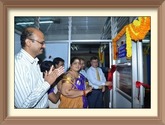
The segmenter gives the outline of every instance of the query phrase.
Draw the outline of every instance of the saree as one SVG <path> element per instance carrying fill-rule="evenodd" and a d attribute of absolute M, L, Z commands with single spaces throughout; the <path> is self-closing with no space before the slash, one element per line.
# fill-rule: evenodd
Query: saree
<path fill-rule="evenodd" d="M 75 98 L 68 97 L 62 94 L 60 96 L 60 101 L 59 108 L 87 108 L 88 104 L 87 102 L 87 98 L 86 96 L 82 96 L 74 97 Z M 82 91 L 86 89 L 85 77 L 81 74 L 80 73 L 77 79 L 76 77 L 76 79 L 72 77 L 67 74 L 63 77 L 63 78 L 61 82 L 62 82 L 61 85 L 64 82 L 68 84 L 72 84 L 72 89 L 78 90 Z"/>

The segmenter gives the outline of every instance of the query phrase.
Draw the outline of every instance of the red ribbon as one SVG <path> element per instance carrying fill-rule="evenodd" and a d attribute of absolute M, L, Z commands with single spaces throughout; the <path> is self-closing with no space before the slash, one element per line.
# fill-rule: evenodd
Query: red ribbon
<path fill-rule="evenodd" d="M 113 87 L 114 86 L 108 86 L 108 88 L 110 91 Z"/>
<path fill-rule="evenodd" d="M 112 65 L 111 68 L 112 69 L 108 72 L 108 76 L 107 80 L 112 82 L 113 80 L 113 74 L 116 70 L 116 65 Z M 114 86 L 108 86 L 108 87 L 110 91 L 113 87 Z"/>
<path fill-rule="evenodd" d="M 139 88 L 140 88 L 140 87 L 141 85 L 145 88 L 149 88 L 151 87 L 147 84 L 137 81 L 136 82 L 136 87 Z M 140 89 L 139 89 L 138 96 L 138 100 L 140 96 Z"/>
<path fill-rule="evenodd" d="M 141 84 L 144 88 L 150 88 L 150 85 L 137 81 L 136 82 L 136 87 L 139 88 L 140 88 Z"/>

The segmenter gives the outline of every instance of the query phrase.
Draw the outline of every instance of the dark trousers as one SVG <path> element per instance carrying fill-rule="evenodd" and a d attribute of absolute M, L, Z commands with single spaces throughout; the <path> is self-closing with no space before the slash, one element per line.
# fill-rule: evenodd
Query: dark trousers
<path fill-rule="evenodd" d="M 89 93 L 87 97 L 89 106 L 89 108 L 103 108 L 103 94 L 101 89 L 93 89 L 91 93 Z"/>

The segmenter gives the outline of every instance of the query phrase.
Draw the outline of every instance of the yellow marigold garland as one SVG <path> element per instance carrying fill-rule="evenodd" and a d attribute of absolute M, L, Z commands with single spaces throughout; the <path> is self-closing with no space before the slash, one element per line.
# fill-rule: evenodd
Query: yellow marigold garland
<path fill-rule="evenodd" d="M 139 17 L 138 20 L 134 20 L 133 23 L 132 23 L 128 25 L 129 29 L 128 29 L 132 40 L 136 41 L 144 39 L 144 38 L 150 29 L 150 20 L 151 22 L 150 17 Z"/>
<path fill-rule="evenodd" d="M 117 43 L 116 43 L 121 37 L 122 36 L 123 36 L 125 32 L 126 34 L 126 46 L 127 54 L 127 58 L 130 59 L 132 55 L 132 40 L 136 41 L 143 40 L 146 35 L 150 29 L 150 25 L 151 21 L 150 17 L 139 17 L 138 20 L 134 20 L 133 23 L 130 24 L 125 26 L 117 35 L 113 40 L 112 42 L 113 42 L 114 55 L 114 60 L 118 59 L 117 58 L 117 54 L 116 56 L 117 50 Z"/>
<path fill-rule="evenodd" d="M 132 56 L 132 41 L 128 30 L 128 26 L 126 29 L 126 49 L 127 55 L 127 59 L 130 59 Z"/>
<path fill-rule="evenodd" d="M 99 48 L 98 51 L 99 59 L 101 63 L 104 63 L 104 52 L 102 51 L 101 53 L 101 48 Z"/>

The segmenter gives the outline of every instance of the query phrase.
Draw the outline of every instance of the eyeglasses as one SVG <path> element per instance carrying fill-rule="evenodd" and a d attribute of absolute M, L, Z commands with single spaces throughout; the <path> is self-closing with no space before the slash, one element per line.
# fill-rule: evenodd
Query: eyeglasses
<path fill-rule="evenodd" d="M 37 40 L 33 39 L 29 39 L 32 40 L 34 42 L 35 41 L 42 45 L 42 47 L 45 43 L 45 41 L 41 42 Z"/>

